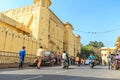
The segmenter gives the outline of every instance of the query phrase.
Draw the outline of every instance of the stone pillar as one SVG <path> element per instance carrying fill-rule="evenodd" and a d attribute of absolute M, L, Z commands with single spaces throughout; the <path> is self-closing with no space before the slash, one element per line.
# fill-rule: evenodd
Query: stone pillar
<path fill-rule="evenodd" d="M 37 45 L 36 49 L 40 48 L 40 43 L 41 45 L 40 41 L 37 41 Z M 44 45 L 43 48 L 45 47 Z"/>
<path fill-rule="evenodd" d="M 36 41 L 36 52 L 39 47 L 39 43 L 40 45 L 39 41 Z"/>
<path fill-rule="evenodd" d="M 23 46 L 23 34 L 19 33 L 18 36 L 18 50 L 21 50 Z"/>
<path fill-rule="evenodd" d="M 11 49 L 12 47 L 11 51 L 14 52 L 18 53 L 19 51 L 18 46 L 19 48 L 18 43 L 19 43 L 18 40 L 18 33 L 14 32 L 13 33 L 12 41 L 12 45 Z"/>
<path fill-rule="evenodd" d="M 11 52 L 12 40 L 12 31 L 8 29 L 6 29 L 6 34 L 7 32 L 6 36 L 5 45 L 5 51 Z"/>
<path fill-rule="evenodd" d="M 37 47 L 37 41 L 34 39 L 32 39 L 32 43 L 33 41 L 32 46 L 32 53 L 36 55 Z"/>
<path fill-rule="evenodd" d="M 32 54 L 32 40 L 29 36 L 28 41 L 28 53 L 31 54 Z"/>
<path fill-rule="evenodd" d="M 26 53 L 28 54 L 28 37 L 29 36 L 25 35 L 23 37 L 23 46 L 25 46 Z"/>
<path fill-rule="evenodd" d="M 6 39 L 5 35 L 6 37 L 6 32 L 4 28 L 2 27 L 0 27 L 0 51 L 3 51 L 5 46 L 5 37 Z"/>

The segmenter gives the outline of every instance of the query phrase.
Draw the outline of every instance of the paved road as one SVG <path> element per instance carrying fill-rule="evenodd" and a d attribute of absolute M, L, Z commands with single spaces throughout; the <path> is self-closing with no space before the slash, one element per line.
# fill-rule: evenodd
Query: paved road
<path fill-rule="evenodd" d="M 44 67 L 39 70 L 35 68 L 30 68 L 24 69 L 18 70 L 20 69 L 1 69 L 0 72 L 0 80 L 120 80 L 120 73 L 119 69 L 118 71 L 113 70 L 109 70 L 105 67 L 101 66 L 97 66 L 93 69 L 91 69 L 87 66 L 83 66 L 79 67 L 75 66 L 69 66 L 71 67 L 67 70 L 60 69 L 62 68 L 60 67 Z"/>

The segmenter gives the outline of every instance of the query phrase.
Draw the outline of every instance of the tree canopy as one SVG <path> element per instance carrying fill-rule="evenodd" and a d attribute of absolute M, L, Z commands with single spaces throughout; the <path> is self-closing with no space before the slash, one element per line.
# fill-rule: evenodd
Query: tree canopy
<path fill-rule="evenodd" d="M 86 58 L 92 53 L 98 58 L 100 58 L 100 48 L 105 46 L 104 45 L 102 42 L 93 41 L 89 41 L 91 42 L 89 44 L 84 46 L 85 45 L 81 45 L 81 56 L 82 58 Z"/>
<path fill-rule="evenodd" d="M 87 45 L 90 46 L 91 46 L 95 48 L 100 48 L 104 46 L 105 45 L 101 42 L 93 41 L 89 41 L 91 42 Z"/>
<path fill-rule="evenodd" d="M 81 57 L 83 58 L 87 58 L 92 52 L 94 54 L 93 50 L 88 46 L 81 46 Z"/>

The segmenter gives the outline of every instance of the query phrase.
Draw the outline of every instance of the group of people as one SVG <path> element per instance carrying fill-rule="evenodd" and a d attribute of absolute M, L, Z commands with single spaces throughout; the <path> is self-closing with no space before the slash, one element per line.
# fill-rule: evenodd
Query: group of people
<path fill-rule="evenodd" d="M 37 50 L 36 55 L 37 59 L 36 57 L 37 63 L 37 65 L 36 65 L 38 69 L 40 69 L 42 61 L 45 51 L 41 45 L 40 48 Z M 72 59 L 71 59 L 66 51 L 63 51 L 62 55 L 61 56 L 59 55 L 57 59 L 58 63 L 61 63 L 61 61 L 66 60 L 67 60 L 68 64 L 72 63 L 73 62 Z M 26 53 L 25 46 L 23 46 L 19 53 L 20 62 L 18 67 L 21 68 L 23 68 L 23 64 Z M 75 60 L 76 64 L 79 66 L 81 61 L 80 57 L 81 57 L 80 53 L 78 52 L 76 57 Z M 88 58 L 89 59 L 95 59 L 95 57 L 92 53 Z"/>
<path fill-rule="evenodd" d="M 40 66 L 41 64 L 44 51 L 43 47 L 41 45 L 40 47 L 37 51 L 36 54 L 38 63 L 37 61 L 37 68 L 40 69 Z M 23 68 L 23 64 L 26 53 L 25 46 L 23 46 L 19 53 L 20 62 L 18 68 L 20 68 L 18 69 Z"/>
<path fill-rule="evenodd" d="M 37 59 L 37 67 L 39 70 L 42 62 L 43 56 L 45 51 L 41 45 L 39 49 L 38 49 L 36 53 Z M 19 53 L 20 62 L 18 68 L 23 68 L 23 64 L 26 53 L 25 46 L 23 46 Z M 113 56 L 113 54 L 112 56 L 110 52 L 107 58 L 108 58 L 108 69 L 110 69 L 114 60 L 116 59 L 117 61 L 119 59 L 120 61 L 120 54 L 117 54 Z M 62 55 L 58 57 L 60 58 L 57 59 L 60 64 L 61 60 L 68 60 L 68 64 L 69 62 L 70 64 L 69 59 L 72 63 L 72 59 L 71 61 L 68 54 L 66 51 L 63 51 Z M 78 51 L 75 61 L 77 65 L 80 65 L 81 60 L 80 59 L 80 54 Z M 90 60 L 96 59 L 94 58 L 96 57 L 92 54 L 89 54 L 91 55 L 87 58 Z"/>
<path fill-rule="evenodd" d="M 111 69 L 116 66 L 120 67 L 120 54 L 118 52 L 115 54 L 111 54 L 110 51 L 107 57 L 108 61 L 108 69 Z M 119 62 L 119 63 L 118 64 L 118 62 Z"/>
<path fill-rule="evenodd" d="M 36 54 L 36 58 L 35 61 L 37 61 L 37 65 L 36 65 L 38 69 L 40 69 L 43 57 L 44 57 L 45 49 L 44 50 L 42 46 L 39 46 L 41 47 L 37 50 Z M 26 53 L 25 46 L 23 46 L 19 53 L 20 62 L 18 68 L 23 68 L 23 64 Z M 61 60 L 60 56 L 58 56 L 56 61 L 57 61 L 59 64 Z M 52 57 L 52 55 L 49 56 L 51 57 L 50 60 Z"/>

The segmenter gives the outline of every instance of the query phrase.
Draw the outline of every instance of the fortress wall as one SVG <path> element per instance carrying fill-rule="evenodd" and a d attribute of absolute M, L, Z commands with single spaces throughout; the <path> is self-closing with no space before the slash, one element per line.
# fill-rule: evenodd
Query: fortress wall
<path fill-rule="evenodd" d="M 23 45 L 24 46 L 26 47 L 26 53 L 29 54 L 36 54 L 36 50 L 39 48 L 39 44 L 38 41 L 37 41 L 31 37 L 26 36 L 28 35 L 24 35 L 21 33 L 17 33 L 9 29 L 8 29 L 1 27 L 0 28 L 0 51 L 11 52 L 19 53 L 19 50 L 21 50 Z"/>
<path fill-rule="evenodd" d="M 28 54 L 30 54 L 32 53 L 32 40 L 29 36 L 28 39 L 28 52 L 27 50 Z"/>
<path fill-rule="evenodd" d="M 10 10 L 3 12 L 2 13 L 10 17 L 15 17 L 22 16 L 27 14 L 31 14 L 34 7 L 35 6 L 27 6 L 23 7 Z"/>
<path fill-rule="evenodd" d="M 3 51 L 5 46 L 5 40 L 6 36 L 5 38 L 6 34 L 6 30 L 4 28 L 0 27 L 0 51 Z"/>
<path fill-rule="evenodd" d="M 34 39 L 32 39 L 32 53 L 35 54 L 36 54 L 37 48 L 37 41 Z"/>
<path fill-rule="evenodd" d="M 25 48 L 27 53 L 28 53 L 28 37 L 29 36 L 25 35 L 23 37 L 23 46 L 27 47 Z"/>
<path fill-rule="evenodd" d="M 4 29 L 6 30 L 5 43 L 5 47 L 4 51 L 12 52 L 11 51 L 11 47 L 13 42 L 12 39 L 12 31 L 8 29 Z"/>
<path fill-rule="evenodd" d="M 11 52 L 13 52 L 18 53 L 19 51 L 18 46 L 19 48 L 18 43 L 19 43 L 18 40 L 18 33 L 14 32 L 13 31 L 12 41 Z"/>

